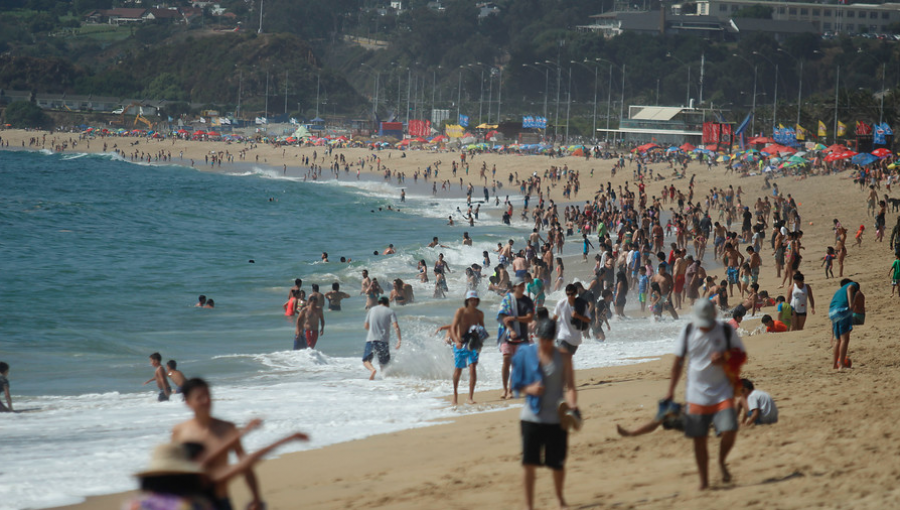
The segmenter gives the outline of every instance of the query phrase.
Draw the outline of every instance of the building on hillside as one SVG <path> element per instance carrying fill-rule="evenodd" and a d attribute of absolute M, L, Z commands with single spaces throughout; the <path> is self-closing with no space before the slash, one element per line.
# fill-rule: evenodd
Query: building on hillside
<path fill-rule="evenodd" d="M 8 90 L 0 89 L 0 104 L 8 104 L 17 101 L 23 101 L 30 102 L 32 99 L 32 92 L 28 91 L 12 90 Z"/>
<path fill-rule="evenodd" d="M 144 16 L 145 21 L 153 21 L 165 23 L 180 22 L 183 18 L 181 12 L 176 8 L 152 8 L 147 10 Z"/>
<path fill-rule="evenodd" d="M 652 142 L 662 145 L 678 145 L 687 142 L 697 145 L 701 144 L 703 123 L 707 110 L 696 109 L 689 107 L 670 107 L 631 105 L 628 109 L 628 118 L 620 119 L 620 127 L 616 129 L 598 129 L 598 134 L 625 141 Z"/>
<path fill-rule="evenodd" d="M 501 11 L 499 7 L 492 2 L 484 2 L 476 4 L 476 9 L 479 9 L 478 19 L 483 19 L 493 15 L 499 15 Z"/>
<path fill-rule="evenodd" d="M 726 28 L 720 19 L 712 16 L 706 16 L 671 14 L 665 11 L 615 11 L 591 16 L 592 24 L 575 27 L 581 31 L 588 31 L 601 34 L 608 39 L 626 32 L 653 35 L 663 34 L 668 35 L 689 34 L 712 40 L 725 40 Z"/>
<path fill-rule="evenodd" d="M 738 40 L 745 35 L 758 32 L 770 35 L 778 42 L 783 42 L 786 37 L 803 33 L 810 33 L 817 34 L 819 31 L 812 23 L 803 21 L 770 20 L 766 19 L 744 18 L 734 18 L 729 20 L 727 27 L 730 39 Z"/>
<path fill-rule="evenodd" d="M 788 2 L 737 0 L 698 0 L 696 4 L 696 15 L 716 17 L 723 21 L 731 19 L 734 14 L 744 8 L 761 6 L 772 8 L 772 20 L 777 21 L 804 22 L 811 23 L 819 33 L 831 32 L 852 34 L 859 33 L 887 33 L 887 26 L 900 21 L 900 3 L 866 4 L 861 3 L 847 4 L 838 3 L 830 4 L 807 2 Z"/>
<path fill-rule="evenodd" d="M 136 8 L 115 8 L 103 11 L 103 15 L 109 24 L 119 25 L 133 23 L 142 23 L 145 21 L 144 16 L 148 9 Z"/>

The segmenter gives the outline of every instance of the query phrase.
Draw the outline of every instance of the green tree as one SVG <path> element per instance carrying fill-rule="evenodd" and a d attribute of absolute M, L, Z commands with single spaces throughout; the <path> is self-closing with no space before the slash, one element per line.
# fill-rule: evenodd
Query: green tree
<path fill-rule="evenodd" d="M 5 112 L 5 122 L 12 125 L 15 128 L 46 128 L 52 126 L 52 120 L 41 108 L 34 104 L 26 101 L 15 101 L 8 106 Z"/>

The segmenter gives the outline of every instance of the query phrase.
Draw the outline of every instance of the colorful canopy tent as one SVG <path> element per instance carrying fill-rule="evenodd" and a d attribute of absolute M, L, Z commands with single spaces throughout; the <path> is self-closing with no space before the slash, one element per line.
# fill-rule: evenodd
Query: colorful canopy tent
<path fill-rule="evenodd" d="M 887 157 L 891 155 L 891 151 L 885 148 L 879 148 L 875 150 L 870 154 L 879 158 L 883 158 Z"/>
<path fill-rule="evenodd" d="M 689 143 L 685 143 L 679 147 L 681 150 L 687 152 L 693 151 L 696 147 Z"/>
<path fill-rule="evenodd" d="M 652 149 L 660 147 L 657 144 L 653 143 L 647 143 L 636 148 L 635 151 L 640 152 L 646 152 Z"/>

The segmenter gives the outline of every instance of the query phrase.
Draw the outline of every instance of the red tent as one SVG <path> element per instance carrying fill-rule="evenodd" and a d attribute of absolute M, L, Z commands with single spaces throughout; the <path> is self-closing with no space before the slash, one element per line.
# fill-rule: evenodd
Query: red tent
<path fill-rule="evenodd" d="M 198 130 L 193 133 L 195 135 L 205 135 L 208 134 L 201 130 Z"/>
<path fill-rule="evenodd" d="M 209 135 L 207 136 L 213 137 L 217 137 L 221 136 L 221 134 L 217 132 L 213 131 L 211 131 L 205 134 Z"/>
<path fill-rule="evenodd" d="M 657 144 L 653 143 L 649 143 L 640 146 L 635 149 L 636 151 L 641 152 L 646 152 L 652 149 L 660 147 Z"/>
<path fill-rule="evenodd" d="M 847 147 L 841 144 L 833 144 L 825 149 L 826 152 L 837 153 L 843 152 L 847 150 Z"/>
<path fill-rule="evenodd" d="M 715 144 L 710 144 L 704 147 L 704 148 L 709 151 L 715 152 L 718 150 L 718 146 Z"/>
<path fill-rule="evenodd" d="M 791 153 L 798 152 L 794 149 L 778 144 L 771 144 L 766 146 L 762 150 L 762 152 L 765 152 L 770 155 L 778 155 L 784 152 Z"/>
<path fill-rule="evenodd" d="M 774 140 L 764 136 L 759 136 L 757 137 L 753 137 L 749 139 L 749 143 L 752 144 L 770 144 L 774 142 Z"/>
<path fill-rule="evenodd" d="M 696 147 L 691 144 L 686 142 L 678 148 L 685 152 L 690 152 L 696 149 Z"/>

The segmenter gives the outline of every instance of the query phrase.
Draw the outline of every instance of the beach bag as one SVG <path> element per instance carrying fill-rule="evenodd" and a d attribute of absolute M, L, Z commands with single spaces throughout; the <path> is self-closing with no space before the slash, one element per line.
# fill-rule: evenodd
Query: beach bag
<path fill-rule="evenodd" d="M 480 325 L 473 325 L 468 331 L 465 337 L 468 345 L 467 348 L 473 351 L 479 351 L 483 346 L 484 342 L 488 337 L 489 335 L 486 329 Z"/>

